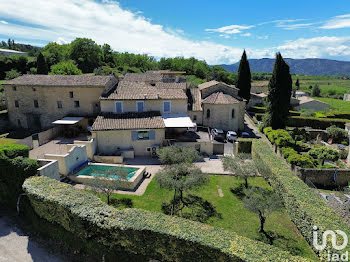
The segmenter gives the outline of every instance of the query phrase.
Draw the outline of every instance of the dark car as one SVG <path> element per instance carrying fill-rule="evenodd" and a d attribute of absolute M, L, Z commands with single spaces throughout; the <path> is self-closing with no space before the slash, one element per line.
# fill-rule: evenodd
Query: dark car
<path fill-rule="evenodd" d="M 241 137 L 244 138 L 249 138 L 250 136 L 248 132 L 242 132 Z"/>
<path fill-rule="evenodd" d="M 212 129 L 211 132 L 213 139 L 221 142 L 225 142 L 225 134 L 223 130 L 221 129 Z"/>

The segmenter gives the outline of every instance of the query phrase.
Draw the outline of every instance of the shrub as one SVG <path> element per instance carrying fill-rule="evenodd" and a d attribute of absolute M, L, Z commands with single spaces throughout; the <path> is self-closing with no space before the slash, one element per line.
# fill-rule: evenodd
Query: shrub
<path fill-rule="evenodd" d="M 330 148 L 326 146 L 322 146 L 320 147 L 314 148 L 309 151 L 308 154 L 315 159 L 319 160 L 320 164 L 323 165 L 325 160 L 336 161 L 339 159 L 339 153 L 337 150 Z"/>
<path fill-rule="evenodd" d="M 29 155 L 29 147 L 24 145 L 16 144 L 3 144 L 1 145 L 0 146 L 0 157 L 13 158 L 20 156 L 24 157 L 28 157 Z"/>
<path fill-rule="evenodd" d="M 297 154 L 297 150 L 296 152 L 293 148 L 289 147 L 282 147 L 281 150 L 283 156 L 286 160 L 289 156 L 296 154 Z"/>
<path fill-rule="evenodd" d="M 10 71 L 6 72 L 6 76 L 5 78 L 6 80 L 10 80 L 18 77 L 21 76 L 21 73 L 19 72 L 15 69 L 11 69 Z"/>
<path fill-rule="evenodd" d="M 71 186 L 46 177 L 35 177 L 25 180 L 23 188 L 27 195 L 33 208 L 38 215 L 52 223 L 60 225 L 68 231 L 78 237 L 95 241 L 111 252 L 115 249 L 122 247 L 127 251 L 136 254 L 144 255 L 149 258 L 166 261 L 193 261 L 307 261 L 307 259 L 291 256 L 288 252 L 282 251 L 275 247 L 240 236 L 231 231 L 227 231 L 207 225 L 177 217 L 172 217 L 159 213 L 136 209 L 127 209 L 119 210 L 107 205 L 95 196 L 84 191 L 76 189 Z"/>
<path fill-rule="evenodd" d="M 348 158 L 347 157 L 349 152 L 349 150 L 340 150 L 339 157 L 339 158 L 344 160 Z"/>
<path fill-rule="evenodd" d="M 326 129 L 328 133 L 330 138 L 336 143 L 340 143 L 344 141 L 348 142 L 348 132 L 344 129 L 337 127 L 333 125 Z"/>
<path fill-rule="evenodd" d="M 250 107 L 248 111 L 256 113 L 264 114 L 266 110 L 266 107 L 264 107 L 252 106 L 254 107 Z"/>
<path fill-rule="evenodd" d="M 306 154 L 292 154 L 287 158 L 287 162 L 293 165 L 299 166 L 303 168 L 312 168 L 316 167 L 316 163 L 317 163 L 310 155 Z"/>
<path fill-rule="evenodd" d="M 314 190 L 310 188 L 292 172 L 288 166 L 278 157 L 264 141 L 260 140 L 253 140 L 252 155 L 254 160 L 261 162 L 259 166 L 259 171 L 269 182 L 282 199 L 290 217 L 309 244 L 313 248 L 313 227 L 317 225 L 319 235 L 327 230 L 335 230 L 340 229 L 350 236 L 350 227 L 332 210 L 328 206 L 318 195 Z M 322 251 L 314 250 L 321 259 L 327 260 L 328 250 L 332 251 L 332 244 L 328 238 L 327 247 Z M 350 251 L 349 245 L 342 252 Z"/>
<path fill-rule="evenodd" d="M 346 119 L 337 119 L 319 118 L 300 116 L 293 116 L 289 118 L 287 126 L 298 127 L 304 127 L 308 126 L 317 129 L 325 129 L 333 125 L 338 126 L 336 127 L 344 128 L 346 123 L 350 121 Z"/>
<path fill-rule="evenodd" d="M 276 144 L 279 147 L 287 147 L 295 143 L 290 134 L 286 130 L 282 129 L 272 130 L 272 128 L 270 127 L 268 127 L 264 129 L 264 133 L 265 133 L 272 144 Z"/>

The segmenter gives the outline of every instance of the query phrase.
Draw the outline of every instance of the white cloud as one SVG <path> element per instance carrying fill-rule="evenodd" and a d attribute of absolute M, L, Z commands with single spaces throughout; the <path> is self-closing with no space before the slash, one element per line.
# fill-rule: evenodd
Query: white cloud
<path fill-rule="evenodd" d="M 262 40 L 266 40 L 270 37 L 267 35 L 263 35 L 265 36 L 257 36 L 257 38 Z"/>
<path fill-rule="evenodd" d="M 322 36 L 324 37 L 307 38 L 309 39 L 302 38 L 292 41 L 286 41 L 286 43 L 275 48 L 280 51 L 284 57 L 301 58 L 323 58 L 340 57 L 344 57 L 350 58 L 350 36 L 344 37 L 336 37 Z"/>
<path fill-rule="evenodd" d="M 249 29 L 255 26 L 253 25 L 228 25 L 230 26 L 226 26 L 214 29 L 205 29 L 205 31 L 210 32 L 214 32 L 228 34 L 236 34 L 240 33 L 244 30 Z"/>
<path fill-rule="evenodd" d="M 0 23 L 7 25 L 9 23 L 7 21 L 1 20 L 0 19 Z"/>
<path fill-rule="evenodd" d="M 286 30 L 294 30 L 298 29 L 307 28 L 315 24 L 316 23 L 306 23 L 292 24 L 278 23 L 276 26 Z"/>
<path fill-rule="evenodd" d="M 230 35 L 224 34 L 220 34 L 219 36 L 227 39 L 231 37 Z"/>
<path fill-rule="evenodd" d="M 249 37 L 253 35 L 252 34 L 248 32 L 248 33 L 241 34 L 241 36 Z"/>
<path fill-rule="evenodd" d="M 330 20 L 325 22 L 320 28 L 323 29 L 333 29 L 346 28 L 350 27 L 350 14 L 346 14 L 344 15 L 336 16 L 331 19 Z"/>

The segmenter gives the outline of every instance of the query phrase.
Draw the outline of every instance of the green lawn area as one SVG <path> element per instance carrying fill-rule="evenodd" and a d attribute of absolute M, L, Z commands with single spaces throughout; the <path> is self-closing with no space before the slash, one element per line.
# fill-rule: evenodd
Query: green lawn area
<path fill-rule="evenodd" d="M 257 215 L 246 210 L 243 205 L 243 202 L 239 196 L 231 192 L 231 189 L 238 189 L 243 182 L 238 178 L 230 176 L 212 175 L 209 183 L 198 190 L 190 193 L 200 197 L 210 202 L 215 207 L 216 211 L 221 217 L 217 216 L 210 218 L 206 223 L 216 227 L 234 231 L 240 235 L 245 236 L 252 239 L 266 241 L 258 232 L 259 226 L 259 220 Z M 285 210 L 281 210 L 272 214 L 267 220 L 266 225 L 266 230 L 276 236 L 273 244 L 294 254 L 317 260 L 316 256 L 298 231 L 296 227 L 290 220 Z M 131 199 L 133 207 L 162 213 L 161 208 L 163 201 L 170 201 L 173 196 L 173 191 L 160 189 L 155 180 L 152 180 L 143 196 L 134 196 L 113 194 L 112 199 Z M 250 186 L 270 188 L 263 178 L 258 177 L 249 179 Z M 224 195 L 223 198 L 219 196 L 218 188 L 221 188 Z M 105 195 L 100 195 L 101 199 L 106 201 Z"/>
<path fill-rule="evenodd" d="M 329 104 L 332 110 L 334 110 L 344 112 L 350 112 L 350 101 L 344 101 L 344 100 L 328 98 L 314 97 L 316 99 L 325 102 Z"/>
<path fill-rule="evenodd" d="M 19 139 L 4 138 L 0 138 L 0 144 L 13 144 L 19 141 Z"/>

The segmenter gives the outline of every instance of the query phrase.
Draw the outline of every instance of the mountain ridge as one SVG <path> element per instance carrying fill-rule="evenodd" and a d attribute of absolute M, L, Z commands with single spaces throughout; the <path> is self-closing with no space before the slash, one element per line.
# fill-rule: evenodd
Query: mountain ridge
<path fill-rule="evenodd" d="M 290 71 L 294 74 L 311 75 L 350 75 L 350 61 L 343 61 L 328 59 L 313 58 L 299 59 L 285 58 L 285 60 L 290 67 Z M 261 72 L 270 73 L 272 72 L 275 59 L 265 58 L 260 59 L 248 59 L 250 66 L 251 72 Z M 228 64 L 221 64 L 220 66 L 224 67 L 228 72 L 238 72 L 239 62 L 236 63 L 227 65 Z"/>

